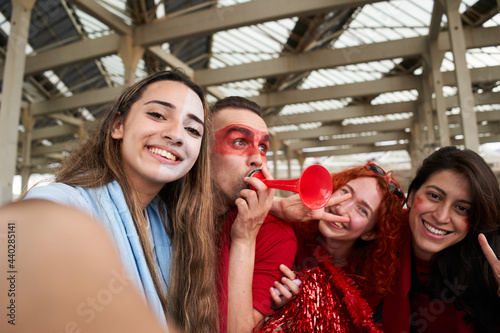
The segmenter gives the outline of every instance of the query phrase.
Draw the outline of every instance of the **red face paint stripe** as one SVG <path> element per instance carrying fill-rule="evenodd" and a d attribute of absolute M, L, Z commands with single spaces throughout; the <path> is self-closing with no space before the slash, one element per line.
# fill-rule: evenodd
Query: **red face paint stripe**
<path fill-rule="evenodd" d="M 212 151 L 217 154 L 226 155 L 251 156 L 257 154 L 261 154 L 265 160 L 266 152 L 260 149 L 261 146 L 265 146 L 267 151 L 270 139 L 269 134 L 241 124 L 232 124 L 215 132 L 215 143 Z"/>

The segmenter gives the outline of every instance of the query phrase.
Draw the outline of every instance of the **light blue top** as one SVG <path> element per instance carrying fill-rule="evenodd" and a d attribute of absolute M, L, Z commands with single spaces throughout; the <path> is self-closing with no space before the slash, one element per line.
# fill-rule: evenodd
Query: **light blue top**
<path fill-rule="evenodd" d="M 36 187 L 29 191 L 24 199 L 44 199 L 79 209 L 92 216 L 104 226 L 113 238 L 128 276 L 145 298 L 161 322 L 166 324 L 166 319 L 147 264 L 142 246 L 120 185 L 115 181 L 99 188 L 90 188 L 74 187 L 59 183 L 53 183 L 49 185 Z M 149 222 L 148 230 L 151 237 L 150 241 L 157 267 L 164 283 L 165 291 L 168 281 L 171 253 L 170 241 L 159 215 L 158 198 L 155 198 L 146 208 L 147 215 Z M 92 240 L 88 239 L 91 245 Z"/>

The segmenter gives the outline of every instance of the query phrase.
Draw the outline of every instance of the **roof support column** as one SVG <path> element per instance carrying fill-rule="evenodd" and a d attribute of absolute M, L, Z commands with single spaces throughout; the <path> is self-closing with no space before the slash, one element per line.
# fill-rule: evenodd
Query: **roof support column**
<path fill-rule="evenodd" d="M 305 157 L 302 152 L 303 151 L 298 151 L 297 153 L 298 157 L 297 158 L 299 163 L 300 169 L 300 174 L 302 174 L 304 170 L 304 167 Z"/>
<path fill-rule="evenodd" d="M 22 185 L 21 192 L 28 190 L 28 182 L 31 172 L 31 159 L 32 137 L 33 129 L 35 122 L 34 117 L 30 116 L 28 110 L 27 105 L 24 105 L 22 111 L 22 123 L 24 127 L 25 131 L 23 138 L 23 145 L 22 156 L 23 160 L 21 169 Z"/>
<path fill-rule="evenodd" d="M 287 164 L 287 179 L 292 179 L 292 168 L 291 164 L 292 152 L 291 148 L 288 146 L 286 146 L 286 150 Z"/>
<path fill-rule="evenodd" d="M 120 37 L 120 46 L 119 55 L 122 59 L 125 68 L 124 81 L 124 86 L 129 86 L 135 83 L 135 72 L 139 61 L 143 56 L 145 50 L 143 47 L 134 45 L 132 37 L 128 35 L 124 35 Z"/>
<path fill-rule="evenodd" d="M 418 122 L 424 126 L 419 127 L 422 132 L 422 138 L 424 146 L 435 145 L 434 122 L 432 104 L 432 98 L 431 100 L 432 93 L 429 80 L 429 72 L 425 67 L 420 84 L 419 93 L 419 101 L 415 117 Z"/>
<path fill-rule="evenodd" d="M 411 160 L 411 166 L 413 171 L 415 171 L 421 163 L 429 154 L 433 152 L 434 148 L 433 146 L 426 144 L 424 130 L 421 128 L 426 125 L 418 119 L 422 118 L 417 114 L 416 114 L 413 120 L 413 124 L 411 128 L 411 136 L 409 142 L 408 148 Z M 420 107 L 416 112 L 421 112 Z"/>
<path fill-rule="evenodd" d="M 6 59 L 4 65 L 4 69 L 2 97 L 0 113 L 0 147 L 2 147 L 4 153 L 0 162 L 0 205 L 12 200 L 12 182 L 16 171 L 18 136 L 18 128 L 19 124 L 22 90 L 26 56 L 25 51 L 29 30 L 31 14 L 31 10 L 36 0 L 12 0 L 13 6 L 11 24 L 11 32 L 8 41 Z"/>
<path fill-rule="evenodd" d="M 271 148 L 273 152 L 273 177 L 274 179 L 278 179 L 278 157 L 279 143 L 279 139 L 277 135 L 276 134 L 271 136 Z"/>
<path fill-rule="evenodd" d="M 450 138 L 449 125 L 446 113 L 447 109 L 446 101 L 443 92 L 443 78 L 440 69 L 443 57 L 443 53 L 438 50 L 437 40 L 433 41 L 430 41 L 429 49 L 430 57 L 430 69 L 431 73 L 429 80 L 431 81 L 432 91 L 435 95 L 434 105 L 436 112 L 438 126 L 439 140 L 439 145 L 442 147 L 451 145 Z"/>
<path fill-rule="evenodd" d="M 444 12 L 443 0 L 436 0 L 434 3 L 432 15 L 429 29 L 428 42 L 428 51 L 424 55 L 429 72 L 429 78 L 432 91 L 435 95 L 434 105 L 437 117 L 439 140 L 439 145 L 442 147 L 450 145 L 449 123 L 446 115 L 447 107 L 445 99 L 443 95 L 443 77 L 440 70 L 444 53 L 438 48 L 438 37 L 440 33 L 441 23 Z"/>
<path fill-rule="evenodd" d="M 453 55 L 455 66 L 455 71 L 461 115 L 465 147 L 477 152 L 479 151 L 479 140 L 476 115 L 474 111 L 474 102 L 470 72 L 467 68 L 466 60 L 465 56 L 466 50 L 465 40 L 460 16 L 458 10 L 460 0 L 446 0 L 446 13 L 449 25 L 448 29 Z"/>

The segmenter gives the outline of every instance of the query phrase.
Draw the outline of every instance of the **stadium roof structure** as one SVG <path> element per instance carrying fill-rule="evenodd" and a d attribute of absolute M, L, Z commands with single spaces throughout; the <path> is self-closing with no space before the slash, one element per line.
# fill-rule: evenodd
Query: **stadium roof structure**
<path fill-rule="evenodd" d="M 290 178 L 309 164 L 322 163 L 330 169 L 376 160 L 393 169 L 410 169 L 435 148 L 451 144 L 469 148 L 496 158 L 499 154 L 484 144 L 500 143 L 500 0 L 408 0 L 386 1 L 336 0 L 223 0 L 215 1 L 193 0 L 0 0 L 0 33 L 2 96 L 0 143 L 6 151 L 0 169 L 4 175 L 1 186 L 5 189 L 13 173 L 23 176 L 23 184 L 31 173 L 53 173 L 68 154 L 85 136 L 95 120 L 127 85 L 158 69 L 180 67 L 206 90 L 209 102 L 231 95 L 244 96 L 260 104 L 272 136 L 272 145 L 268 158 L 271 168 L 287 170 Z M 24 46 L 21 54 L 8 49 L 15 44 Z"/>

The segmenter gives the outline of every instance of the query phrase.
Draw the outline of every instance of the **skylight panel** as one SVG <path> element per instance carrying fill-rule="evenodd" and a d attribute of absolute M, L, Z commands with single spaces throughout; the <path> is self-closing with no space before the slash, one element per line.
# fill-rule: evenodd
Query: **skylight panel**
<path fill-rule="evenodd" d="M 321 111 L 337 109 L 341 108 L 347 105 L 346 104 L 346 103 L 336 100 L 326 100 L 322 101 L 316 101 L 308 103 L 310 105 L 316 110 Z"/>
<path fill-rule="evenodd" d="M 112 75 L 123 75 L 124 72 L 124 68 L 122 60 L 118 55 L 108 55 L 110 56 L 103 57 L 100 59 L 102 64 L 106 68 L 106 72 Z"/>
<path fill-rule="evenodd" d="M 418 96 L 418 92 L 415 90 L 411 90 L 409 91 L 401 91 L 384 93 L 379 95 L 374 99 L 371 102 L 372 105 L 376 105 L 383 104 L 401 102 L 414 101 L 416 100 Z"/>
<path fill-rule="evenodd" d="M 457 89 L 456 87 L 444 86 L 443 89 L 443 96 L 446 97 L 453 96 L 457 95 Z"/>
<path fill-rule="evenodd" d="M 363 10 L 359 13 L 357 17 L 351 25 L 352 28 L 380 28 L 386 26 L 380 22 L 380 12 L 376 11 L 370 6 L 365 6 Z M 377 17 L 377 19 L 374 18 Z"/>
<path fill-rule="evenodd" d="M 228 64 L 223 60 L 224 55 L 220 54 L 213 54 L 210 58 L 209 64 L 209 68 L 214 69 L 226 67 Z"/>
<path fill-rule="evenodd" d="M 264 80 L 262 78 L 257 80 L 249 80 L 227 83 L 217 87 L 227 96 L 235 96 L 250 97 L 259 95 L 259 92 L 262 88 Z"/>
<path fill-rule="evenodd" d="M 381 26 L 389 27 L 394 26 L 398 26 L 401 24 L 392 18 L 393 15 L 399 15 L 399 10 L 395 7 L 385 2 L 376 3 L 369 5 L 364 6 L 362 10 L 356 19 L 363 21 L 367 19 L 372 20 L 379 22 Z"/>
<path fill-rule="evenodd" d="M 224 95 L 229 96 L 237 96 L 248 97 L 257 96 L 259 92 L 248 89 L 247 89 L 240 87 L 235 87 L 219 86 L 218 88 Z"/>
<path fill-rule="evenodd" d="M 478 112 L 485 112 L 496 111 L 500 110 L 500 104 L 492 104 L 488 105 L 477 105 L 473 108 Z"/>
<path fill-rule="evenodd" d="M 333 47 L 336 49 L 351 47 L 353 47 L 361 45 L 361 41 L 354 33 L 353 35 L 352 28 L 348 30 L 343 32 L 337 40 L 333 43 Z"/>
<path fill-rule="evenodd" d="M 490 27 L 499 26 L 500 24 L 500 14 L 496 14 L 494 17 L 487 21 L 483 24 L 483 27 Z"/>
<path fill-rule="evenodd" d="M 251 1 L 249 0 L 218 0 L 217 4 L 221 6 L 231 6 L 233 5 L 245 3 Z"/>
<path fill-rule="evenodd" d="M 355 37 L 357 39 L 360 41 L 360 44 L 371 44 L 377 41 L 377 42 L 386 41 L 386 39 L 382 38 L 377 38 L 380 37 L 373 33 L 373 29 L 369 28 L 359 28 L 361 29 L 352 30 L 351 32 Z"/>
<path fill-rule="evenodd" d="M 334 77 L 329 73 L 326 75 L 323 73 L 326 71 L 312 71 L 307 77 L 306 79 L 301 85 L 299 89 L 307 90 L 308 89 L 316 88 L 335 85 Z"/>
<path fill-rule="evenodd" d="M 320 122 L 314 122 L 312 123 L 303 123 L 299 125 L 300 129 L 306 130 L 318 128 L 322 126 L 322 123 Z"/>
<path fill-rule="evenodd" d="M 275 35 L 271 34 L 264 29 L 265 25 L 259 25 L 254 27 L 251 30 L 254 36 L 252 42 L 252 46 L 257 48 L 263 53 L 279 53 L 282 48 L 282 43 L 277 39 Z"/>
<path fill-rule="evenodd" d="M 397 29 L 386 28 L 382 28 L 377 30 L 382 34 L 380 35 L 386 36 L 384 37 L 388 40 L 394 40 L 401 39 L 402 37 L 400 33 L 399 33 Z"/>
<path fill-rule="evenodd" d="M 256 25 L 267 34 L 275 39 L 282 44 L 286 42 L 291 32 L 295 26 L 294 20 L 290 19 L 285 19 L 277 21 L 271 22 L 267 22 Z"/>
<path fill-rule="evenodd" d="M 239 31 L 241 35 L 240 36 L 244 45 L 243 49 L 253 52 L 255 52 L 255 48 L 256 49 L 263 52 L 279 52 L 281 49 L 281 45 L 277 41 L 262 33 L 260 29 L 254 26 L 252 27 L 242 27 Z"/>
<path fill-rule="evenodd" d="M 500 65 L 500 48 L 495 46 L 495 47 L 480 48 L 476 49 L 471 49 L 467 50 L 466 56 L 467 62 L 470 68 L 485 67 L 492 66 L 496 66 Z M 484 64 L 481 67 L 480 63 Z"/>
<path fill-rule="evenodd" d="M 337 70 L 337 73 L 343 82 L 343 84 L 351 84 L 355 82 L 356 82 L 356 77 L 352 75 L 352 72 L 347 70 L 339 69 L 341 70 Z"/>
<path fill-rule="evenodd" d="M 99 38 L 105 35 L 110 35 L 111 29 L 105 24 L 75 7 L 75 14 L 78 15 L 80 21 L 84 30 L 85 34 L 91 39 Z"/>
<path fill-rule="evenodd" d="M 482 67 L 493 66 L 498 63 L 488 55 L 483 53 L 484 54 L 478 53 L 473 53 L 467 52 L 465 56 L 466 56 L 467 67 L 470 68 L 478 68 Z"/>
<path fill-rule="evenodd" d="M 444 55 L 440 70 L 444 72 L 445 71 L 454 71 L 455 69 L 453 54 L 450 52 L 446 52 Z"/>
<path fill-rule="evenodd" d="M 384 42 L 389 40 L 386 35 L 382 33 L 381 29 L 364 29 L 363 33 L 362 31 L 361 33 L 365 34 L 366 36 L 370 41 L 370 43 L 377 43 Z"/>
<path fill-rule="evenodd" d="M 393 13 L 396 15 L 391 17 L 394 21 L 398 22 L 402 25 L 409 27 L 413 27 L 424 26 L 428 25 L 430 21 L 430 13 L 423 13 L 420 8 L 415 7 L 411 1 L 404 1 L 404 9 L 402 5 L 401 7 L 402 1 L 399 2 L 387 3 L 393 6 L 398 8 L 397 13 Z"/>
<path fill-rule="evenodd" d="M 297 103 L 299 104 L 287 105 L 280 111 L 280 115 L 284 115 L 282 116 L 289 115 L 305 113 L 313 112 L 316 110 L 312 106 L 307 103 Z"/>
<path fill-rule="evenodd" d="M 334 44 L 336 48 L 342 47 L 355 46 L 360 44 L 387 41 L 426 35 L 429 32 L 427 26 L 430 21 L 433 2 L 429 0 L 415 2 L 411 1 L 402 1 L 380 2 L 369 5 L 365 5 L 354 21 L 350 25 L 351 35 L 355 35 L 354 39 L 352 36 L 341 38 Z"/>
<path fill-rule="evenodd" d="M 355 125 L 368 124 L 373 123 L 377 123 L 389 121 L 389 119 L 385 116 L 379 115 L 374 116 L 362 117 L 344 119 L 344 121 L 342 121 L 342 126 Z"/>
<path fill-rule="evenodd" d="M 383 74 L 389 72 L 394 66 L 396 60 L 401 61 L 399 58 L 394 60 L 389 60 L 366 63 L 344 66 L 340 66 L 335 69 L 322 69 L 318 71 L 312 71 L 300 87 L 300 89 L 310 89 L 322 87 L 349 84 L 357 82 L 363 82 L 381 79 Z"/>
<path fill-rule="evenodd" d="M 397 30 L 403 37 L 404 38 L 410 38 L 417 37 L 419 36 L 415 30 L 411 28 L 398 28 Z"/>
<path fill-rule="evenodd" d="M 273 131 L 278 132 L 276 133 L 286 132 L 295 131 L 299 130 L 299 127 L 295 125 L 284 125 L 282 126 L 276 126 L 272 127 Z"/>
<path fill-rule="evenodd" d="M 462 3 L 461 3 L 459 11 L 460 11 L 462 14 L 464 10 L 465 11 L 467 6 L 472 6 L 478 1 L 476 0 L 461 0 Z"/>
<path fill-rule="evenodd" d="M 404 6 L 407 12 L 412 14 L 414 18 L 418 21 L 423 25 L 427 26 L 430 24 L 434 2 L 435 1 L 429 0 L 410 0 L 407 5 Z"/>
<path fill-rule="evenodd" d="M 260 28 L 254 26 L 250 27 L 244 27 L 227 31 L 222 31 L 217 33 L 213 36 L 212 55 L 218 58 L 219 62 L 216 61 L 210 64 L 211 68 L 220 68 L 225 64 L 231 66 L 271 59 L 278 57 L 281 50 L 281 45 L 275 40 L 266 35 Z"/>

